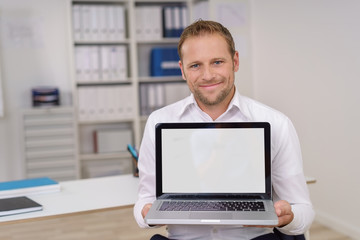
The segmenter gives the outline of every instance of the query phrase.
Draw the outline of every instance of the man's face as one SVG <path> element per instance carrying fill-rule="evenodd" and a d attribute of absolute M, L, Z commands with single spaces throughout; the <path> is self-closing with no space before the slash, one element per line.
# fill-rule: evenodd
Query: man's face
<path fill-rule="evenodd" d="M 233 97 L 234 89 L 234 73 L 239 69 L 239 64 L 238 53 L 236 52 L 234 56 L 231 56 L 226 40 L 220 34 L 205 34 L 200 36 L 187 38 L 182 46 L 182 61 L 179 62 L 181 68 L 183 80 L 186 80 L 189 87 L 200 107 L 209 107 L 223 104 L 227 106 Z"/>

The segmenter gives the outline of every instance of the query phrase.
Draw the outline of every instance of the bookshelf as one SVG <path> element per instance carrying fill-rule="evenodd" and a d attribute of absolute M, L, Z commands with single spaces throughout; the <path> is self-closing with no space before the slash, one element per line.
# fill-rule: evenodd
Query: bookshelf
<path fill-rule="evenodd" d="M 125 150 L 111 153 L 96 153 L 94 149 L 94 132 L 102 130 L 112 131 L 124 131 L 129 128 L 132 133 L 129 143 L 139 147 L 147 117 L 152 111 L 181 99 L 190 93 L 180 74 L 155 75 L 153 70 L 157 61 L 151 61 L 156 49 L 176 49 L 179 35 L 184 27 L 189 23 L 191 19 L 196 19 L 196 6 L 208 1 L 190 0 L 167 1 L 161 0 L 152 1 L 146 0 L 68 0 L 71 55 L 70 65 L 72 74 L 73 90 L 73 97 L 78 135 L 80 178 L 89 178 L 107 175 L 131 173 L 134 169 L 130 154 Z M 169 69 L 173 68 L 178 60 L 171 59 L 166 62 Z M 163 19 L 172 19 L 170 23 Z"/>

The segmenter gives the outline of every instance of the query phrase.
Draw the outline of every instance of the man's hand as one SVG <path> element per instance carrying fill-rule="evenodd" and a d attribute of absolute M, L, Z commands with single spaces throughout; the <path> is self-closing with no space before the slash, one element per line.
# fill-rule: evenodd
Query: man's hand
<path fill-rule="evenodd" d="M 144 219 L 145 217 L 149 211 L 152 205 L 153 204 L 149 203 L 145 205 L 144 206 L 141 212 L 141 213 Z M 155 227 L 156 225 L 148 225 L 151 227 Z M 162 225 L 157 225 L 159 226 L 164 226 Z"/>
<path fill-rule="evenodd" d="M 281 201 L 277 201 L 274 205 L 275 211 L 278 217 L 279 222 L 277 226 L 277 227 L 281 227 L 286 225 L 290 223 L 293 220 L 294 216 L 294 215 L 292 211 L 291 206 L 288 202 L 284 200 L 279 200 Z"/>
<path fill-rule="evenodd" d="M 142 210 L 141 213 L 143 217 L 144 219 L 145 217 L 149 211 L 152 205 L 153 204 L 149 203 L 145 205 Z"/>
<path fill-rule="evenodd" d="M 285 226 L 291 222 L 293 220 L 294 216 L 293 212 L 292 211 L 291 206 L 288 202 L 284 200 L 281 200 L 274 203 L 275 213 L 277 214 L 278 218 L 278 225 L 274 226 L 266 226 L 250 225 L 244 226 L 247 227 L 272 227 L 270 228 L 277 227 L 281 227 Z"/>

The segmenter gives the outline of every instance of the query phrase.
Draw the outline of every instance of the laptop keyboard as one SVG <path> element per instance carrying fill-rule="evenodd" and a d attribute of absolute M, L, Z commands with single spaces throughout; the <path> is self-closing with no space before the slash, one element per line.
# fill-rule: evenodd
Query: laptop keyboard
<path fill-rule="evenodd" d="M 260 201 L 200 201 L 166 201 L 161 204 L 160 211 L 265 211 L 264 203 Z"/>

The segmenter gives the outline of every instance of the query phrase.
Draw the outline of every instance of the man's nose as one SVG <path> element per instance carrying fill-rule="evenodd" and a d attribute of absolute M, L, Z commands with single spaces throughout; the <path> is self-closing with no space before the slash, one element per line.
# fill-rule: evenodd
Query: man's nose
<path fill-rule="evenodd" d="M 207 80 L 208 81 L 213 79 L 214 78 L 214 74 L 213 69 L 209 66 L 205 66 L 203 69 L 203 80 Z"/>

